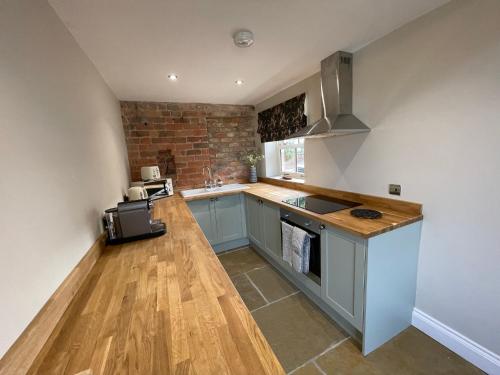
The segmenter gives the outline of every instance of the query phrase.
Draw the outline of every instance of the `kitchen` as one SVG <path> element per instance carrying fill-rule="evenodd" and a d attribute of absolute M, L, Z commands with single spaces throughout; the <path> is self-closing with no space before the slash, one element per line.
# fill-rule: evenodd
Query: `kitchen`
<path fill-rule="evenodd" d="M 6 0 L 0 7 L 0 42 L 3 122 L 2 127 L 2 296 L 0 373 L 274 373 L 313 374 L 348 373 L 500 373 L 498 280 L 499 270 L 497 201 L 498 128 L 500 5 L 493 0 L 413 1 L 385 0 L 377 6 L 367 1 L 300 4 L 225 2 L 208 5 L 200 1 L 139 3 Z"/>

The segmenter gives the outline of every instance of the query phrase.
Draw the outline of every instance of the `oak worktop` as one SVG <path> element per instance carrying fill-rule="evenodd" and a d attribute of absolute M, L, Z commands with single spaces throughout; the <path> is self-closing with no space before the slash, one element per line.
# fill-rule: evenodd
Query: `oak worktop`
<path fill-rule="evenodd" d="M 281 183 L 266 179 L 269 183 L 262 182 L 246 185 L 249 187 L 238 191 L 222 192 L 213 192 L 193 197 L 185 198 L 186 201 L 204 199 L 215 196 L 236 194 L 241 192 L 276 204 L 282 207 L 323 223 L 344 230 L 357 236 L 369 238 L 424 219 L 423 218 L 421 204 L 353 193 L 345 192 L 293 183 Z M 357 218 L 352 216 L 349 209 L 326 214 L 319 214 L 286 204 L 282 202 L 286 198 L 312 195 L 319 194 L 357 202 L 363 204 L 355 208 L 372 209 L 382 212 L 383 216 L 379 219 L 374 220 Z"/>
<path fill-rule="evenodd" d="M 177 195 L 155 201 L 154 216 L 166 222 L 168 233 L 159 237 L 106 247 L 90 273 L 85 284 L 62 318 L 58 329 L 42 349 L 42 354 L 30 370 L 28 374 L 71 374 L 82 373 L 105 374 L 273 374 L 284 375 L 284 370 L 228 276 L 183 199 Z"/>
<path fill-rule="evenodd" d="M 172 347 L 168 349 L 172 369 L 188 360 L 199 373 L 230 374 L 284 374 L 283 368 L 235 288 L 183 199 L 177 195 L 155 202 L 155 216 L 164 220 L 167 224 L 168 234 L 157 239 L 155 246 L 163 246 L 168 248 L 165 273 L 166 279 L 163 291 L 165 298 L 159 308 L 163 306 L 168 312 L 167 317 L 171 331 Z"/>

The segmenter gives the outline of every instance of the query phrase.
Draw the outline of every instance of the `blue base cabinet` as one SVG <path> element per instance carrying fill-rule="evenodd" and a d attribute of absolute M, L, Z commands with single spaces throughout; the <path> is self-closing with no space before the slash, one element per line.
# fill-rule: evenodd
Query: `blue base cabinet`
<path fill-rule="evenodd" d="M 362 344 L 362 354 L 367 355 L 411 325 L 416 289 L 416 276 L 420 238 L 421 221 L 368 239 L 360 237 L 326 224 L 321 233 L 321 281 L 319 286 L 304 274 L 298 273 L 282 260 L 281 245 L 281 233 L 279 207 L 250 195 L 246 195 L 246 207 L 248 234 L 252 246 L 344 329 L 356 340 Z"/>
<path fill-rule="evenodd" d="M 243 198 L 241 194 L 236 195 L 232 195 L 217 197 L 214 202 L 215 208 L 216 233 L 217 243 L 222 243 L 237 240 L 246 237 L 245 213 L 243 203 Z"/>
<path fill-rule="evenodd" d="M 346 233 L 327 227 L 322 233 L 321 238 L 322 242 L 321 247 L 322 270 L 321 289 L 321 296 L 323 300 L 335 310 L 354 327 L 361 332 L 363 328 L 364 296 L 364 285 L 365 265 L 366 243 L 364 239 L 351 236 Z"/>
<path fill-rule="evenodd" d="M 416 279 L 421 223 L 417 222 L 377 236 L 365 239 L 328 226 L 322 233 L 322 265 L 321 298 L 330 307 L 361 334 L 362 349 L 363 355 L 367 355 L 411 325 L 416 291 Z"/>
<path fill-rule="evenodd" d="M 252 196 L 245 196 L 246 206 L 246 213 L 248 236 L 250 241 L 262 249 L 263 234 L 261 218 L 261 200 L 256 198 Z"/>
<path fill-rule="evenodd" d="M 278 206 L 264 201 L 255 197 L 247 195 L 246 200 L 248 235 L 251 242 L 272 257 L 278 259 L 282 259 L 281 230 L 280 211 Z"/>
<path fill-rule="evenodd" d="M 216 252 L 250 244 L 285 276 L 300 289 L 326 313 L 362 344 L 362 354 L 367 355 L 411 325 L 413 309 L 415 304 L 417 265 L 421 226 L 421 221 L 366 239 L 326 224 L 321 233 L 321 279 L 319 285 L 303 274 L 298 273 L 282 260 L 282 246 L 280 212 L 279 206 L 249 194 L 238 194 L 188 202 L 188 204 L 200 226 Z"/>
<path fill-rule="evenodd" d="M 193 215 L 204 233 L 208 241 L 212 244 L 217 243 L 216 219 L 215 214 L 215 210 L 213 198 L 209 199 L 197 200 L 188 202 L 188 205 L 193 214 Z"/>
<path fill-rule="evenodd" d="M 242 193 L 199 200 L 189 201 L 188 205 L 194 216 L 208 240 L 216 252 L 227 250 L 248 244 L 245 216 L 245 212 Z"/>
<path fill-rule="evenodd" d="M 264 233 L 262 241 L 263 247 L 266 252 L 278 259 L 282 259 L 281 225 L 280 212 L 279 207 L 276 206 L 267 202 L 263 202 L 261 206 L 262 219 L 261 220 L 263 228 L 262 232 Z"/>

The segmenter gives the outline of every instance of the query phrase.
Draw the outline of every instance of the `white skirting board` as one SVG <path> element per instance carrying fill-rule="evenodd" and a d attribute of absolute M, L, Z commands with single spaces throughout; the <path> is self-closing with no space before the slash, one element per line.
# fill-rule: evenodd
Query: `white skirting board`
<path fill-rule="evenodd" d="M 500 375 L 500 355 L 494 353 L 437 320 L 418 309 L 415 307 L 412 317 L 412 325 L 462 357 L 490 375 Z"/>

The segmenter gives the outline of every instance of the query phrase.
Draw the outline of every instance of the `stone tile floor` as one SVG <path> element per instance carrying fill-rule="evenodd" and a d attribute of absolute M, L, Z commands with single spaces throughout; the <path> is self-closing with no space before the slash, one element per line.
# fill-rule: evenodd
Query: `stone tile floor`
<path fill-rule="evenodd" d="M 245 303 L 288 374 L 301 375 L 340 374 L 396 374 L 400 375 L 411 374 L 483 374 L 483 372 L 415 328 L 411 327 L 366 357 L 362 356 L 359 348 L 353 340 L 302 293 L 277 272 L 269 263 L 250 248 L 244 248 L 220 254 L 219 258 Z"/>

